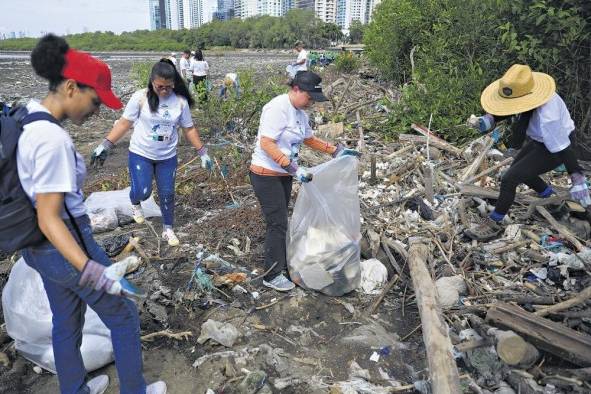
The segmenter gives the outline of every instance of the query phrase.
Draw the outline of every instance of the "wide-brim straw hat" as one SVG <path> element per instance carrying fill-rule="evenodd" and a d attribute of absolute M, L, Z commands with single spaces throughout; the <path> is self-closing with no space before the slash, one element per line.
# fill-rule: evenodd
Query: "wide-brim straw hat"
<path fill-rule="evenodd" d="M 556 87 L 554 79 L 548 74 L 537 72 L 532 72 L 528 65 L 513 64 L 503 76 L 486 87 L 481 95 L 481 105 L 486 112 L 494 115 L 501 116 L 512 115 L 529 111 L 542 105 L 549 101 L 556 91 Z"/>

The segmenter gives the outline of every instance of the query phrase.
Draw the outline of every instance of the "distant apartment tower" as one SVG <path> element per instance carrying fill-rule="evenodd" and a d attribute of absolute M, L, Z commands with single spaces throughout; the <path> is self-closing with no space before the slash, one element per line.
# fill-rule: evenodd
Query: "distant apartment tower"
<path fill-rule="evenodd" d="M 188 29 L 198 27 L 203 24 L 203 0 L 148 0 L 149 4 L 151 28 L 152 30 L 165 29 L 180 29 L 184 28 Z"/>
<path fill-rule="evenodd" d="M 315 7 L 315 0 L 294 0 L 294 4 L 292 8 L 303 9 L 314 11 Z"/>
<path fill-rule="evenodd" d="M 234 0 L 217 0 L 217 8 L 213 15 L 213 19 L 224 20 L 228 20 L 233 18 L 235 14 L 234 11 Z"/>
<path fill-rule="evenodd" d="M 258 0 L 257 9 L 257 15 L 267 15 L 274 16 L 278 17 L 283 15 L 283 9 L 282 0 Z"/>
<path fill-rule="evenodd" d="M 315 0 L 315 14 L 318 18 L 324 22 L 329 23 L 336 23 L 337 9 L 337 0 Z"/>
<path fill-rule="evenodd" d="M 235 0 L 234 5 L 235 16 L 244 19 L 255 16 L 260 15 L 259 10 L 260 10 L 259 3 L 260 0 Z"/>

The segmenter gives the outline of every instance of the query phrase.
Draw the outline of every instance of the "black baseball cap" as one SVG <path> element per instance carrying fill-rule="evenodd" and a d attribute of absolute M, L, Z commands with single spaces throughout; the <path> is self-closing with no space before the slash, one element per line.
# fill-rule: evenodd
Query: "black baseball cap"
<path fill-rule="evenodd" d="M 319 75 L 313 72 L 309 71 L 299 71 L 289 85 L 293 86 L 298 86 L 300 90 L 305 91 L 309 94 L 314 101 L 319 102 L 329 101 L 324 95 L 322 91 L 321 83 L 322 79 Z"/>

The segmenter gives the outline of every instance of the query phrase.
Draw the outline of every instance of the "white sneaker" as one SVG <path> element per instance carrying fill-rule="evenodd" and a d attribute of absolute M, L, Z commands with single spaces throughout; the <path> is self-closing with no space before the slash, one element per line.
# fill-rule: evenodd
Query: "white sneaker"
<path fill-rule="evenodd" d="M 132 216 L 134 220 L 136 223 L 140 224 L 144 223 L 145 219 L 143 211 L 141 205 L 133 205 L 132 203 Z"/>
<path fill-rule="evenodd" d="M 146 394 L 166 394 L 167 392 L 167 387 L 164 381 L 158 381 L 147 386 L 146 390 Z"/>
<path fill-rule="evenodd" d="M 90 380 L 86 383 L 90 390 L 90 394 L 103 394 L 106 390 L 108 386 L 109 382 L 109 379 L 107 375 L 100 375 Z"/>
<path fill-rule="evenodd" d="M 168 228 L 164 230 L 162 234 L 162 238 L 167 241 L 170 246 L 178 246 L 180 242 L 174 232 L 171 228 Z"/>
<path fill-rule="evenodd" d="M 277 291 L 284 292 L 289 291 L 295 288 L 295 284 L 282 274 L 280 274 L 272 280 L 268 282 L 263 279 L 263 284 L 267 287 L 271 288 Z"/>

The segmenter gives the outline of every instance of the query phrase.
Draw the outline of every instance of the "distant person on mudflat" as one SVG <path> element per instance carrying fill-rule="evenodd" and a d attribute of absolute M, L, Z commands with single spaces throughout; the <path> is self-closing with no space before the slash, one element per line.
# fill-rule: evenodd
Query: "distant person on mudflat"
<path fill-rule="evenodd" d="M 294 49 L 297 54 L 297 60 L 286 68 L 291 78 L 294 78 L 298 71 L 308 71 L 308 51 L 305 50 L 303 42 L 298 40 L 294 45 Z"/>
<path fill-rule="evenodd" d="M 166 394 L 166 383 L 160 381 L 147 386 L 142 372 L 143 366 L 140 336 L 140 321 L 136 305 L 125 296 L 139 296 L 137 289 L 123 278 L 115 280 L 113 274 L 121 265 L 113 263 L 95 240 L 83 200 L 82 190 L 86 174 L 86 167 L 69 134 L 62 124 L 66 119 L 79 126 L 98 112 L 101 105 L 120 110 L 122 104 L 112 91 L 110 70 L 108 65 L 86 53 L 71 48 L 63 38 L 49 34 L 40 39 L 31 54 L 31 64 L 37 75 L 49 81 L 49 91 L 42 101 L 30 100 L 26 107 L 28 112 L 16 152 L 18 175 L 24 191 L 36 209 L 38 225 L 46 239 L 20 251 L 25 262 L 39 273 L 42 279 L 52 312 L 52 343 L 60 393 L 65 394 L 103 394 L 110 381 L 107 375 L 101 375 L 89 380 L 80 351 L 85 310 L 89 305 L 110 330 L 119 383 L 120 392 L 130 394 Z M 34 117 L 38 120 L 26 123 Z"/>
<path fill-rule="evenodd" d="M 179 70 L 182 76 L 186 82 L 188 87 L 190 87 L 192 83 L 191 59 L 191 50 L 184 50 L 181 58 L 179 64 Z"/>
<path fill-rule="evenodd" d="M 199 49 L 195 50 L 195 55 L 191 62 L 190 66 L 193 77 L 193 81 L 196 91 L 201 94 L 200 100 L 207 100 L 207 90 L 206 81 L 208 73 L 209 67 L 208 63 L 204 59 L 203 52 Z"/>
<path fill-rule="evenodd" d="M 236 98 L 239 99 L 241 94 L 238 74 L 234 73 L 227 73 L 224 78 L 222 86 L 220 89 L 219 97 L 224 99 L 228 97 L 231 91 L 233 92 Z"/>
<path fill-rule="evenodd" d="M 140 202 L 148 199 L 152 192 L 152 182 L 155 177 L 162 212 L 163 228 L 162 238 L 171 246 L 179 246 L 179 240 L 173 230 L 175 201 L 175 182 L 177 163 L 178 128 L 182 129 L 188 141 L 196 148 L 201 160 L 201 167 L 211 169 L 212 162 L 193 122 L 190 109 L 195 102 L 181 76 L 168 59 L 163 59 L 153 65 L 147 88 L 135 92 L 127 104 L 123 114 L 103 141 L 93 152 L 91 164 L 102 165 L 107 157 L 109 151 L 133 126 L 134 130 L 129 146 L 129 160 L 128 165 L 131 184 L 130 197 L 134 220 L 138 223 L 143 223 L 145 219 Z"/>

